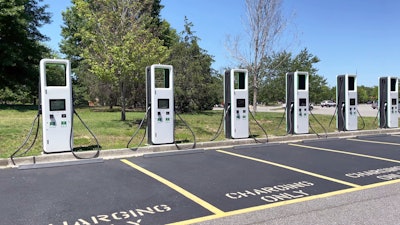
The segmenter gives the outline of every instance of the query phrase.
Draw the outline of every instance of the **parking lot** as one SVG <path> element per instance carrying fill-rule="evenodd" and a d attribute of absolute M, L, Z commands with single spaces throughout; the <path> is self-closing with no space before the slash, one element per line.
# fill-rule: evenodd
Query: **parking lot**
<path fill-rule="evenodd" d="M 301 142 L 246 145 L 208 150 L 195 150 L 184 154 L 158 153 L 129 158 L 108 160 L 87 164 L 21 170 L 16 168 L 0 170 L 0 197 L 2 201 L 0 212 L 3 224 L 63 224 L 191 224 L 195 223 L 228 224 L 229 219 L 249 213 L 259 213 L 257 223 L 263 224 L 270 220 L 279 221 L 280 216 L 271 213 L 284 207 L 295 205 L 310 204 L 302 211 L 285 211 L 288 216 L 305 215 L 311 210 L 328 210 L 335 209 L 328 200 L 345 195 L 349 195 L 346 199 L 369 190 L 390 187 L 400 182 L 400 136 L 394 135 L 365 136 L 335 139 L 312 140 Z M 375 196 L 374 199 L 385 199 L 388 209 L 382 209 L 389 219 L 398 218 L 400 210 L 400 205 L 384 198 L 388 196 Z M 315 209 L 310 205 L 321 200 L 327 201 Z M 355 218 L 352 224 L 363 224 L 363 218 Z M 235 220 L 237 224 L 249 223 L 249 219 Z M 318 224 L 313 221 L 302 221 L 298 224 Z M 331 221 L 324 221 L 322 216 L 321 224 L 335 224 Z M 400 197 L 397 191 L 391 198 L 395 199 Z M 384 224 L 391 224 L 389 220 Z"/>

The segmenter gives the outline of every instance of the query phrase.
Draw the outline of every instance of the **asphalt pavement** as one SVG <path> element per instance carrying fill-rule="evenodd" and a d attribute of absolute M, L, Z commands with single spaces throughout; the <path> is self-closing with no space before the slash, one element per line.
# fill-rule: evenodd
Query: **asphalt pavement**
<path fill-rule="evenodd" d="M 83 225 L 96 224 L 268 224 L 400 224 L 400 134 L 398 133 L 365 136 L 352 136 L 324 139 L 314 139 L 285 143 L 238 144 L 231 146 L 218 146 L 208 149 L 148 152 L 134 157 L 122 156 L 117 159 L 56 162 L 49 163 L 39 162 L 40 166 L 9 168 L 0 170 L 0 218 L 0 224 L 32 225 L 41 224 Z"/>
<path fill-rule="evenodd" d="M 330 197 L 317 199 L 310 201 L 287 205 L 246 213 L 198 223 L 198 225 L 214 225 L 237 224 L 257 224 L 280 225 L 302 225 L 306 224 L 321 225 L 384 225 L 398 225 L 400 222 L 400 182 L 392 184 L 354 192 L 347 193 Z"/>

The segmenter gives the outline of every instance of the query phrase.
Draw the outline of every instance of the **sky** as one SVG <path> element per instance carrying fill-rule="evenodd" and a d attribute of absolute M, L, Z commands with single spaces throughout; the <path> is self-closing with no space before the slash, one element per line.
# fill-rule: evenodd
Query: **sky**
<path fill-rule="evenodd" d="M 283 41 L 276 46 L 276 51 L 285 50 L 297 55 L 302 49 L 308 48 L 309 53 L 319 58 L 320 62 L 314 65 L 320 75 L 326 78 L 329 86 L 336 86 L 336 76 L 348 73 L 357 75 L 358 85 L 373 86 L 378 85 L 378 76 L 400 76 L 398 67 L 400 56 L 400 20 L 397 15 L 400 8 L 400 1 L 393 0 L 282 0 L 282 11 L 288 22 L 286 29 L 282 36 Z M 164 7 L 161 12 L 162 18 L 166 20 L 180 33 L 183 29 L 185 15 L 192 24 L 195 35 L 201 39 L 199 45 L 214 57 L 213 68 L 221 72 L 227 67 L 235 67 L 239 64 L 231 58 L 225 44 L 227 36 L 240 36 L 243 40 L 240 44 L 244 47 L 249 45 L 246 41 L 247 33 L 245 27 L 245 5 L 244 0 L 162 0 L 161 3 Z M 58 52 L 61 39 L 61 27 L 63 23 L 61 12 L 72 5 L 69 0 L 45 0 L 40 4 L 49 4 L 48 10 L 52 15 L 52 23 L 41 28 L 41 32 L 52 39 L 46 44 L 54 50 Z"/>

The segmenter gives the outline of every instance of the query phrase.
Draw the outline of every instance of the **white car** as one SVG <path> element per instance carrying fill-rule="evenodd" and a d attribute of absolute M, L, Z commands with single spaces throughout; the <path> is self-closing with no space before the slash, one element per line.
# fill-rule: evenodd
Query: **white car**
<path fill-rule="evenodd" d="M 334 101 L 330 100 L 326 100 L 322 101 L 320 105 L 322 106 L 320 107 L 335 107 L 336 105 L 336 103 Z"/>

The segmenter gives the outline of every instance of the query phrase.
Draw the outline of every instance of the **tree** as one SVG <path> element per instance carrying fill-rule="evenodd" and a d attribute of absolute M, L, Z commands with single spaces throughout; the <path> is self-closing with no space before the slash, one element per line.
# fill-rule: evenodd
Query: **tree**
<path fill-rule="evenodd" d="M 362 85 L 357 87 L 357 95 L 358 103 L 366 103 L 369 99 L 367 92 L 367 88 L 364 86 Z"/>
<path fill-rule="evenodd" d="M 102 81 L 110 84 L 118 90 L 120 94 L 121 114 L 121 120 L 125 120 L 127 86 L 132 82 L 142 81 L 144 86 L 143 68 L 151 64 L 164 62 L 168 55 L 167 48 L 163 46 L 163 42 L 152 34 L 146 27 L 152 19 L 150 15 L 152 8 L 153 0 L 75 0 L 75 3 L 78 17 L 83 21 L 84 27 L 80 23 L 79 31 L 76 35 L 80 37 L 83 51 L 81 55 L 84 61 L 89 67 L 89 71 L 95 75 Z"/>
<path fill-rule="evenodd" d="M 284 51 L 280 53 L 275 54 L 271 57 L 267 58 L 263 61 L 263 69 L 272 67 L 274 70 L 263 70 L 270 74 L 262 80 L 260 88 L 260 99 L 265 103 L 280 101 L 285 102 L 286 84 L 286 72 L 305 71 L 309 73 L 309 92 L 310 101 L 315 102 L 319 102 L 325 99 L 330 99 L 335 96 L 331 96 L 331 92 L 327 84 L 326 78 L 325 78 L 317 74 L 318 70 L 313 65 L 319 62 L 319 58 L 309 53 L 307 49 L 303 49 L 299 54 L 292 58 L 292 54 Z"/>
<path fill-rule="evenodd" d="M 247 54 L 240 50 L 238 39 L 232 41 L 229 39 L 227 40 L 228 44 L 228 49 L 235 60 L 236 59 L 239 63 L 239 64 L 249 69 L 249 73 L 252 77 L 253 97 L 253 106 L 255 113 L 257 110 L 257 100 L 260 82 L 262 78 L 262 61 L 264 60 L 273 54 L 273 50 L 275 43 L 286 26 L 286 21 L 281 13 L 281 0 L 246 0 L 246 10 L 247 22 L 246 31 L 249 35 L 249 52 Z"/>
<path fill-rule="evenodd" d="M 259 99 L 262 102 L 267 104 L 278 101 L 283 102 L 285 101 L 285 95 L 286 91 L 285 88 L 285 76 L 286 72 L 290 71 L 291 66 L 292 62 L 292 54 L 285 51 L 282 52 L 273 54 L 273 55 L 266 58 L 262 61 L 262 69 L 263 73 L 268 74 L 268 76 L 265 75 L 261 82 L 259 90 L 260 94 Z"/>
<path fill-rule="evenodd" d="M 49 39 L 39 32 L 38 28 L 45 24 L 50 23 L 50 15 L 46 10 L 48 5 L 38 6 L 39 1 L 33 0 L 0 0 L 0 78 L 0 89 L 7 87 L 14 91 L 21 87 L 29 89 L 32 94 L 37 94 L 39 77 L 38 74 L 38 67 L 40 59 L 49 54 L 51 50 L 40 43 Z"/>
<path fill-rule="evenodd" d="M 178 43 L 177 43 L 171 47 L 171 53 L 168 62 L 174 66 L 175 101 L 177 109 L 184 112 L 196 111 L 210 109 L 217 103 L 219 102 L 219 96 L 218 91 L 222 84 L 216 76 L 216 72 L 211 69 L 211 65 L 213 61 L 212 57 L 198 45 L 199 38 L 194 35 L 194 31 L 192 30 L 193 24 L 185 17 L 184 31 L 181 34 L 181 38 Z"/>
<path fill-rule="evenodd" d="M 149 22 L 146 26 L 154 36 L 159 38 L 159 39 L 163 41 L 163 45 L 169 48 L 175 44 L 176 44 L 179 38 L 175 30 L 171 28 L 169 23 L 165 20 L 161 18 L 161 11 L 164 7 L 165 6 L 161 5 L 161 0 L 153 0 L 150 16 L 151 16 L 151 20 Z"/>
<path fill-rule="evenodd" d="M 60 46 L 60 52 L 66 55 L 68 59 L 70 59 L 72 68 L 77 68 L 82 59 L 81 55 L 83 51 L 82 37 L 81 36 L 80 31 L 85 25 L 85 20 L 79 16 L 75 1 L 76 0 L 72 0 L 73 6 L 72 6 L 62 13 L 64 24 L 62 27 L 61 35 L 63 36 Z"/>
<path fill-rule="evenodd" d="M 294 58 L 290 71 L 305 71 L 309 73 L 309 94 L 310 102 L 319 102 L 326 99 L 330 96 L 329 92 L 329 88 L 327 87 L 327 83 L 326 78 L 322 77 L 317 74 L 318 70 L 312 66 L 320 61 L 319 58 L 309 53 L 307 49 L 304 49 Z"/>

